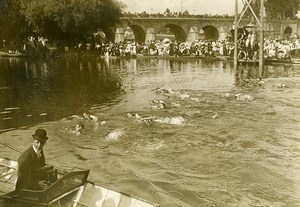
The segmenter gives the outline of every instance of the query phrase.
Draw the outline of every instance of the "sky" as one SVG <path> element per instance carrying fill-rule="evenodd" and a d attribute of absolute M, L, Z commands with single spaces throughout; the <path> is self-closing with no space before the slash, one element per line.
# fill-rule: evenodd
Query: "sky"
<path fill-rule="evenodd" d="M 123 11 L 130 12 L 141 12 L 145 11 L 148 13 L 163 13 L 169 7 L 170 11 L 177 12 L 188 10 L 190 14 L 229 14 L 233 15 L 235 12 L 235 0 L 118 0 L 128 6 Z M 243 4 L 240 2 L 243 2 L 239 0 L 239 10 L 242 9 Z"/>

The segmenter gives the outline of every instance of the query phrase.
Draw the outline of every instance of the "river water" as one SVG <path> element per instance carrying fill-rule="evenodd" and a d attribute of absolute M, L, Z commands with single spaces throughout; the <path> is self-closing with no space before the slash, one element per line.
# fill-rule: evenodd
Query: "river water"
<path fill-rule="evenodd" d="M 233 62 L 196 60 L 141 59 L 101 59 L 98 55 L 83 54 L 67 54 L 61 58 L 36 60 L 17 58 L 0 58 L 0 142 L 24 151 L 30 145 L 35 128 L 44 127 L 48 132 L 49 140 L 44 148 L 47 161 L 62 169 L 69 170 L 75 168 L 92 169 L 88 178 L 103 186 L 137 196 L 157 203 L 164 207 L 297 207 L 300 202 L 300 110 L 300 65 L 281 65 L 265 66 L 262 80 L 258 80 L 258 66 L 241 66 L 238 71 L 233 70 Z M 0 145 L 0 156 L 18 159 L 19 153 Z M 82 122 L 85 126 L 81 134 L 75 134 L 73 131 L 77 122 Z M 81 118 L 84 112 L 98 117 L 98 122 Z M 161 108 L 160 102 L 164 102 L 167 107 Z M 133 116 L 128 116 L 129 111 Z"/>

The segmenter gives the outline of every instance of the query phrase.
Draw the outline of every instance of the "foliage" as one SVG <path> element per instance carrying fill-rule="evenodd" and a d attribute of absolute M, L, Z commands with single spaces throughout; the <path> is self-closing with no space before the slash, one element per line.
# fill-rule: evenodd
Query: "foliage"
<path fill-rule="evenodd" d="M 295 18 L 297 13 L 299 9 L 300 0 L 265 0 L 265 11 L 269 19 L 280 19 L 291 18 Z M 260 16 L 260 8 L 261 0 L 252 0 L 250 4 L 256 16 Z M 247 9 L 244 16 L 249 18 L 253 17 L 253 14 L 249 7 Z M 247 1 L 250 1 L 248 0 L 243 0 L 244 4 L 244 7 L 248 6 Z"/>
<path fill-rule="evenodd" d="M 114 0 L 33 0 L 29 1 L 19 1 L 22 9 L 21 12 L 25 17 L 29 24 L 39 33 L 48 36 L 53 36 L 56 38 L 70 39 L 81 38 L 87 34 L 91 34 L 99 29 L 106 31 L 110 29 L 118 20 L 118 19 L 121 14 L 121 6 Z"/>
<path fill-rule="evenodd" d="M 182 14 L 186 16 L 189 16 L 190 15 L 188 10 L 185 10 Z"/>
<path fill-rule="evenodd" d="M 86 38 L 99 30 L 112 34 L 112 29 L 115 23 L 117 23 L 123 7 L 117 0 L 0 0 L 0 23 L 1 29 L 0 34 L 0 38 L 10 37 L 16 39 L 21 39 L 15 37 L 20 37 L 24 38 L 29 35 L 33 34 L 46 36 L 51 39 L 65 40 L 69 42 Z"/>
<path fill-rule="evenodd" d="M 265 10 L 268 18 L 273 19 L 278 19 L 295 18 L 297 13 L 299 10 L 300 0 L 266 0 L 265 5 Z"/>
<path fill-rule="evenodd" d="M 19 0 L 0 0 L 0 26 L 1 28 L 0 33 L 0 37 L 1 39 L 12 40 L 22 40 L 22 37 L 23 39 L 25 33 L 27 32 L 28 28 L 26 25 L 25 19 L 23 15 L 19 13 L 20 9 Z"/>
<path fill-rule="evenodd" d="M 167 8 L 164 13 L 166 15 L 170 15 L 171 13 L 170 9 L 168 8 Z"/>

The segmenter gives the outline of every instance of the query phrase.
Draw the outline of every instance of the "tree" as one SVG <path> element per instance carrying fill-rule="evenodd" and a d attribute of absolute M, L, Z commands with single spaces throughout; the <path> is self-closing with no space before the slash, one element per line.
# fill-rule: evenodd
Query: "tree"
<path fill-rule="evenodd" d="M 25 17 L 27 22 L 33 29 L 36 33 L 50 37 L 71 41 L 75 39 L 81 39 L 88 34 L 91 34 L 101 28 L 105 32 L 109 32 L 114 25 L 118 21 L 121 14 L 122 6 L 114 0 L 31 0 L 29 1 L 20 1 L 21 13 Z"/>
<path fill-rule="evenodd" d="M 18 11 L 20 11 L 20 7 L 19 0 L 0 0 L 0 26 L 1 28 L 0 33 L 0 37 L 1 39 L 12 40 L 23 40 L 24 36 L 24 35 L 28 30 L 27 24 L 25 19 L 23 15 Z"/>
<path fill-rule="evenodd" d="M 270 19 L 278 19 L 295 18 L 297 13 L 299 10 L 300 0 L 283 0 L 285 1 L 279 0 L 267 0 L 265 3 L 265 8 L 267 16 Z"/>
<path fill-rule="evenodd" d="M 165 16 L 169 16 L 171 13 L 170 9 L 167 8 L 164 13 Z"/>

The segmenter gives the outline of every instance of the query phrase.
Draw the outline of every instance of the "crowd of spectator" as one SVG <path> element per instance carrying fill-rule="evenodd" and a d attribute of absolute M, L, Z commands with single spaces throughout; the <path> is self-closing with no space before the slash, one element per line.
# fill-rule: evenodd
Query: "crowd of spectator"
<path fill-rule="evenodd" d="M 265 38 L 264 43 L 264 54 L 265 58 L 270 58 L 285 59 L 290 57 L 291 55 L 291 51 L 295 51 L 300 50 L 300 38 L 297 37 L 297 35 L 293 35 L 289 38 L 281 37 L 272 38 L 274 37 L 269 37 Z"/>
<path fill-rule="evenodd" d="M 203 56 L 207 57 L 212 56 L 232 56 L 233 54 L 234 44 L 227 39 L 218 41 L 198 40 L 194 42 L 184 41 L 182 42 L 165 38 L 162 41 L 158 40 L 154 41 L 150 41 L 146 43 L 138 43 L 134 41 L 126 41 L 118 43 L 106 42 L 102 42 L 94 44 L 88 43 L 84 44 L 80 43 L 74 47 L 78 50 L 94 50 L 104 56 L 134 56 L 138 55 L 151 56 L 179 56 L 177 57 L 186 56 Z"/>
<path fill-rule="evenodd" d="M 138 13 L 126 12 L 122 13 L 122 17 L 137 18 L 208 18 L 227 19 L 234 19 L 234 15 L 222 14 L 224 15 L 216 14 L 190 14 L 189 11 L 179 12 L 173 12 L 166 10 L 166 12 L 162 13 L 150 13 L 144 12 Z"/>
<path fill-rule="evenodd" d="M 234 53 L 234 43 L 231 38 L 227 38 L 224 40 L 206 40 L 200 39 L 193 42 L 183 41 L 182 42 L 166 38 L 162 40 L 149 41 L 146 43 L 139 43 L 132 40 L 128 40 L 117 43 L 102 41 L 95 43 L 80 43 L 74 46 L 74 50 L 93 50 L 103 56 L 134 56 L 138 55 L 149 56 L 196 56 L 211 57 L 218 56 L 233 57 Z M 265 58 L 274 59 L 284 59 L 290 57 L 290 51 L 297 49 L 300 49 L 300 40 L 295 34 L 290 37 L 264 37 L 264 54 Z M 260 46 L 253 31 L 244 30 L 238 37 L 238 55 L 239 59 L 250 59 L 254 60 L 258 59 L 258 55 Z"/>
<path fill-rule="evenodd" d="M 26 55 L 32 57 L 48 57 L 56 54 L 52 54 L 55 53 L 57 48 L 58 42 L 59 41 L 55 41 L 49 42 L 47 38 L 40 36 L 35 37 L 34 35 L 30 35 L 22 41 L 10 40 L 8 40 L 2 39 L 2 43 L 0 46 L 0 54 L 11 55 L 9 54 L 20 55 Z"/>

